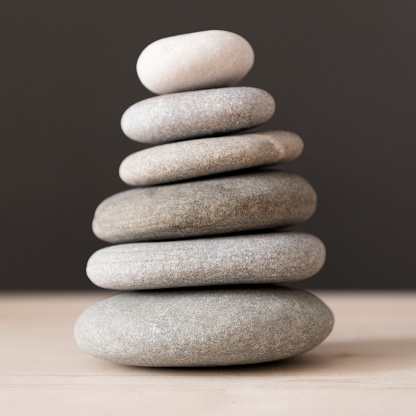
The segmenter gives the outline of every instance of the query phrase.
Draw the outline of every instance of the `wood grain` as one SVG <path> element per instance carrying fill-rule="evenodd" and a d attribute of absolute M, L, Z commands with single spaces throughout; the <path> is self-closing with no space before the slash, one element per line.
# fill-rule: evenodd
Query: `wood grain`
<path fill-rule="evenodd" d="M 326 342 L 311 352 L 290 360 L 259 365 L 224 368 L 198 369 L 152 369 L 125 367 L 101 361 L 85 354 L 76 345 L 72 334 L 74 321 L 84 308 L 107 296 L 109 292 L 92 293 L 48 294 L 16 294 L 4 293 L 0 295 L 0 414 L 4 416 L 25 415 L 168 415 L 283 415 L 287 414 L 332 415 L 416 415 L 416 293 L 360 292 L 354 293 L 320 292 L 316 293 L 335 311 L 336 327 Z"/>

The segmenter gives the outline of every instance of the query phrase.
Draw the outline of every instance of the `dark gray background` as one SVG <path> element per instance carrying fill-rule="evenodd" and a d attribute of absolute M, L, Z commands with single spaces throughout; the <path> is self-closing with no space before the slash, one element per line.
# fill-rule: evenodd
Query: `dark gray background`
<path fill-rule="evenodd" d="M 261 1 L 147 1 L 71 0 L 3 1 L 1 5 L 1 178 L 1 287 L 5 289 L 70 289 L 93 288 L 84 271 L 89 254 L 106 245 L 93 236 L 90 225 L 95 208 L 105 197 L 127 188 L 118 177 L 118 165 L 125 156 L 142 147 L 124 137 L 119 127 L 120 114 L 133 102 L 152 96 L 138 81 L 135 71 L 137 57 L 147 44 L 165 36 L 210 29 L 225 29 L 241 34 L 252 44 L 256 54 L 255 66 L 242 84 L 262 88 L 274 95 L 277 105 L 276 115 L 264 128 L 292 130 L 304 137 L 305 149 L 302 158 L 286 167 L 303 175 L 316 187 L 319 198 L 318 211 L 310 221 L 300 228 L 318 235 L 327 244 L 328 256 L 326 266 L 318 275 L 301 285 L 312 288 L 416 288 L 413 266 L 415 243 L 415 147 L 416 2 L 412 0 L 315 1 L 311 0 Z"/>

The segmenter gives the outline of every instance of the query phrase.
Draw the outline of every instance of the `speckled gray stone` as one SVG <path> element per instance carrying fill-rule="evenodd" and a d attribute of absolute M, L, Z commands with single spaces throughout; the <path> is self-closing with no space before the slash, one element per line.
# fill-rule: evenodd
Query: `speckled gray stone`
<path fill-rule="evenodd" d="M 334 320 L 332 313 L 322 301 L 308 292 L 270 286 L 249 287 L 182 289 L 134 292 L 127 292 L 113 296 L 89 307 L 78 319 L 75 326 L 76 341 L 83 350 L 99 358 L 122 364 L 141 366 L 179 367 L 192 366 L 212 366 L 250 364 L 277 360 L 301 354 L 317 346 L 328 336 L 332 329 Z"/>
<path fill-rule="evenodd" d="M 314 213 L 316 206 L 316 193 L 308 182 L 298 175 L 270 168 L 220 177 L 216 177 L 175 184 L 133 189 L 116 194 L 103 201 L 97 208 L 93 221 L 93 231 L 98 238 L 111 243 L 116 243 L 172 239 L 287 226 L 305 221 Z"/>
<path fill-rule="evenodd" d="M 120 167 L 119 173 L 122 180 L 129 185 L 138 186 L 152 185 L 172 182 L 251 167 L 291 161 L 300 155 L 303 149 L 303 142 L 298 135 L 284 131 L 269 131 L 258 133 L 251 133 L 229 136 L 191 140 L 152 147 L 132 154 L 125 158 Z"/>
<path fill-rule="evenodd" d="M 238 83 L 250 70 L 254 62 L 254 53 L 252 48 L 246 40 L 237 34 L 221 30 L 211 30 L 191 33 L 160 39 L 147 46 L 141 54 L 137 63 L 137 73 L 144 86 L 156 94 L 166 94 L 181 91 L 232 86 Z"/>
<path fill-rule="evenodd" d="M 126 110 L 121 119 L 121 128 L 128 137 L 139 142 L 157 144 L 242 130 L 262 124 L 271 118 L 275 109 L 275 104 L 271 95 L 264 90 L 248 87 L 235 87 L 194 91 L 171 94 L 150 98 L 136 103 Z"/>
<path fill-rule="evenodd" d="M 116 245 L 104 248 L 94 253 L 88 261 L 87 274 L 93 283 L 104 288 L 118 290 L 132 290 L 233 284 L 275 283 L 297 281 L 310 277 L 320 270 L 325 260 L 325 248 L 321 240 L 311 235 L 297 232 L 272 232 L 270 233 L 241 235 L 222 237 L 179 240 L 164 242 L 136 243 Z"/>

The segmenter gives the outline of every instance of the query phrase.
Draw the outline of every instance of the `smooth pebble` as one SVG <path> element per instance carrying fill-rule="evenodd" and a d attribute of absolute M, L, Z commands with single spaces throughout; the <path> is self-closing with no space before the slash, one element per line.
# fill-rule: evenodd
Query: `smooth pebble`
<path fill-rule="evenodd" d="M 334 318 L 329 308 L 320 300 L 308 292 L 273 286 L 260 286 L 162 290 L 120 293 L 95 304 L 82 313 L 75 324 L 75 338 L 81 349 L 101 359 L 127 365 L 169 367 L 241 365 L 273 361 L 301 354 L 319 345 L 329 334 L 333 328 Z"/>
<path fill-rule="evenodd" d="M 292 161 L 300 155 L 303 149 L 303 141 L 299 136 L 293 133 L 282 131 L 267 131 L 269 132 L 252 133 L 230 136 L 191 140 L 152 147 L 132 154 L 125 158 L 120 166 L 119 173 L 122 180 L 129 185 L 138 186 L 152 185 L 172 182 L 230 171 L 258 166 Z"/>
<path fill-rule="evenodd" d="M 254 64 L 254 52 L 249 43 L 241 36 L 231 32 L 220 30 L 209 30 L 164 38 L 153 42 L 143 50 L 137 62 L 137 72 L 140 80 L 145 87 L 156 94 L 165 94 L 183 91 L 233 86 L 246 76 Z"/>
<path fill-rule="evenodd" d="M 87 275 L 94 284 L 103 288 L 117 290 L 134 290 L 214 285 L 293 282 L 311 277 L 321 269 L 325 260 L 325 246 L 317 237 L 299 232 L 273 232 L 269 233 L 240 235 L 159 242 L 122 244 L 103 248 L 92 255 L 87 264 Z"/>
<path fill-rule="evenodd" d="M 120 243 L 183 238 L 287 226 L 304 222 L 312 216 L 315 210 L 317 200 L 315 191 L 306 180 L 295 174 L 270 168 L 263 168 L 249 172 L 173 184 L 133 189 L 116 194 L 103 201 L 96 210 L 92 225 L 95 235 L 102 240 L 112 243 Z"/>
<path fill-rule="evenodd" d="M 121 127 L 125 135 L 131 139 L 142 143 L 158 144 L 243 130 L 262 124 L 273 116 L 275 109 L 275 103 L 273 97 L 265 91 L 257 88 L 247 87 L 233 87 L 231 88 L 224 88 L 177 93 L 154 97 L 138 102 L 127 109 L 121 119 Z"/>

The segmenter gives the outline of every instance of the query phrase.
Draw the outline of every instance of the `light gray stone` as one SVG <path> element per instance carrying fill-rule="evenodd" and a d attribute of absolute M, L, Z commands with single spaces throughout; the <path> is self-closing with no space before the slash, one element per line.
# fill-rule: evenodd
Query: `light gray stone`
<path fill-rule="evenodd" d="M 146 143 L 157 144 L 242 130 L 262 124 L 271 118 L 275 109 L 275 104 L 271 95 L 264 90 L 248 87 L 234 87 L 177 93 L 154 97 L 138 102 L 126 110 L 121 119 L 121 128 L 126 135 L 133 140 Z"/>
<path fill-rule="evenodd" d="M 250 70 L 254 62 L 254 53 L 252 47 L 243 37 L 231 32 L 220 30 L 210 30 L 169 37 L 155 41 L 144 49 L 137 62 L 137 71 L 139 78 L 145 87 L 157 94 L 165 94 L 183 91 L 231 86 L 237 84 Z"/>
<path fill-rule="evenodd" d="M 273 232 L 269 233 L 241 235 L 160 242 L 123 244 L 103 248 L 92 255 L 87 264 L 87 274 L 93 283 L 106 289 L 123 290 L 134 290 L 232 284 L 274 283 L 298 281 L 310 277 L 320 270 L 325 260 L 325 248 L 321 240 L 311 235 L 297 232 Z"/>
<path fill-rule="evenodd" d="M 122 364 L 141 366 L 172 367 L 236 365 L 258 363 L 277 360 L 301 354 L 315 347 L 323 341 L 332 330 L 334 319 L 330 310 L 320 299 L 305 291 L 269 286 L 182 289 L 120 293 L 90 306 L 78 319 L 75 326 L 76 341 L 83 350 L 99 358 Z"/>
<path fill-rule="evenodd" d="M 291 161 L 299 156 L 303 149 L 303 142 L 299 136 L 293 133 L 282 131 L 270 131 L 258 133 L 248 133 L 239 135 L 191 140 L 152 147 L 129 155 L 121 164 L 119 172 L 122 180 L 129 185 L 152 185 L 172 182 L 214 174 L 257 166 Z"/>
<path fill-rule="evenodd" d="M 93 221 L 93 231 L 98 238 L 111 243 L 116 243 L 172 239 L 287 226 L 306 221 L 314 213 L 316 206 L 316 193 L 308 182 L 298 175 L 270 168 L 220 177 L 216 177 L 175 184 L 133 189 L 116 194 L 103 201 L 97 208 Z"/>

